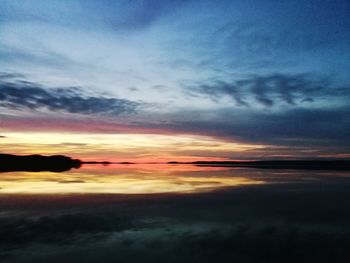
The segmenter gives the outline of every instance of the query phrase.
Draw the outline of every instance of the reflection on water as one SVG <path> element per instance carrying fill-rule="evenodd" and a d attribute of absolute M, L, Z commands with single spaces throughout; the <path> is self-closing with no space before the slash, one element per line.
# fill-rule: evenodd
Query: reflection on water
<path fill-rule="evenodd" d="M 187 165 L 117 165 L 105 166 L 92 165 L 63 173 L 0 173 L 0 263 L 73 262 L 89 263 L 102 262 L 158 262 L 183 263 L 240 262 L 255 263 L 266 262 L 273 263 L 288 262 L 293 263 L 320 262 L 345 263 L 350 262 L 350 172 L 285 170 L 238 168 L 199 167 Z M 65 193 L 60 195 L 51 193 Z"/>
<path fill-rule="evenodd" d="M 141 194 L 164 193 L 191 193 L 206 192 L 230 187 L 260 185 L 264 184 L 306 182 L 310 181 L 329 180 L 349 177 L 349 172 L 323 171 L 274 170 L 247 168 L 213 167 L 202 167 L 191 165 L 141 164 L 135 164 L 131 165 L 111 165 L 107 166 L 99 165 L 85 165 L 80 169 L 75 169 L 68 172 L 61 173 L 43 172 L 18 172 L 2 173 L 0 177 L 0 194 L 72 194 L 76 193 L 93 194 Z"/>
<path fill-rule="evenodd" d="M 247 177 L 243 171 L 233 171 L 229 168 L 211 167 L 198 167 L 190 165 L 149 165 L 112 165 L 108 166 L 94 165 L 87 165 L 77 170 L 73 170 L 63 173 L 42 172 L 38 173 L 32 172 L 23 172 L 7 173 L 1 174 L 0 183 L 1 186 L 0 193 L 7 194 L 24 194 L 29 193 L 33 194 L 72 193 L 92 193 L 125 194 L 169 193 L 180 193 L 203 192 L 228 187 L 247 185 L 263 184 L 264 180 Z"/>
<path fill-rule="evenodd" d="M 97 165 L 86 165 L 81 168 L 62 173 L 42 172 L 18 172 L 2 173 L 0 177 L 0 194 L 72 194 L 76 193 L 93 194 L 141 194 L 164 193 L 191 193 L 206 192 L 230 187 L 260 185 L 264 184 L 281 183 L 298 183 L 312 181 L 317 181 L 326 179 L 331 180 L 337 178 L 347 178 L 350 172 L 322 171 L 275 170 L 247 168 L 213 167 L 202 167 L 191 165 L 142 164 L 142 165 L 132 164 L 134 165 L 111 165 L 107 166 Z"/>

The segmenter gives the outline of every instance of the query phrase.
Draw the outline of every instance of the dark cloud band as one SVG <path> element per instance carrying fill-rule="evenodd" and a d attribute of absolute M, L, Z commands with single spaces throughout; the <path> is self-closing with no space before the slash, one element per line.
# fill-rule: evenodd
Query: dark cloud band
<path fill-rule="evenodd" d="M 347 89 L 342 87 L 333 87 L 330 80 L 324 79 L 320 79 L 304 74 L 289 75 L 287 74 L 269 74 L 271 75 L 257 76 L 236 80 L 237 81 L 227 82 L 218 80 L 212 83 L 199 84 L 199 85 L 192 87 L 188 87 L 187 92 L 192 95 L 201 95 L 208 96 L 214 100 L 216 100 L 224 96 L 228 96 L 234 101 L 237 106 L 253 106 L 256 104 L 266 107 L 270 107 L 283 104 L 291 105 L 295 105 L 307 102 L 311 102 L 324 97 L 331 97 L 349 95 Z"/>
<path fill-rule="evenodd" d="M 0 81 L 0 107 L 18 110 L 47 110 L 55 112 L 60 111 L 78 114 L 95 114 L 118 115 L 124 113 L 131 113 L 135 111 L 139 103 L 124 99 L 103 97 L 101 96 L 91 96 L 85 95 L 80 89 L 75 87 L 59 88 L 48 88 L 44 87 L 39 84 L 20 80 L 12 81 L 2 78 Z"/>

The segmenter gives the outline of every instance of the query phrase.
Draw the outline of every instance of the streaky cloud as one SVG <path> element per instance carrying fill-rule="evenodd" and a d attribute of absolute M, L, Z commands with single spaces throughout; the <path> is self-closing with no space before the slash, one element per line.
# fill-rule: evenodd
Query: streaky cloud
<path fill-rule="evenodd" d="M 220 80 L 211 81 L 208 83 L 200 83 L 193 86 L 185 87 L 186 93 L 192 96 L 207 96 L 215 101 L 226 96 L 232 99 L 236 106 L 250 106 L 259 105 L 265 107 L 270 107 L 279 106 L 283 104 L 291 106 L 297 106 L 304 103 L 311 103 L 326 97 L 349 97 L 348 87 L 337 85 L 330 80 L 325 78 L 318 78 L 309 74 L 293 74 L 273 73 L 275 74 L 259 75 L 253 76 L 240 79 L 229 82 Z"/>
<path fill-rule="evenodd" d="M 48 110 L 54 112 L 64 112 L 76 114 L 104 114 L 113 116 L 128 113 L 133 113 L 140 104 L 141 103 L 123 99 L 98 95 L 94 96 L 85 94 L 79 87 L 49 88 L 36 83 L 18 79 L 12 80 L 7 78 L 17 75 L 5 75 L 5 77 L 0 77 L 0 107 L 7 109 L 23 111 L 24 110 L 34 110 L 32 111 Z"/>
<path fill-rule="evenodd" d="M 162 126 L 171 130 L 179 132 L 184 132 L 192 134 L 202 134 L 244 142 L 257 143 L 262 143 L 266 145 L 275 145 L 295 147 L 295 146 L 322 147 L 336 146 L 340 148 L 349 148 L 350 144 L 350 123 L 348 119 L 350 112 L 350 107 L 346 106 L 337 108 L 325 109 L 294 108 L 280 112 L 275 112 L 256 110 L 251 109 L 248 113 L 244 108 L 233 111 L 230 107 L 220 111 L 208 112 L 212 118 L 199 117 L 196 113 L 186 112 L 182 112 L 181 115 L 192 116 L 197 116 L 197 119 L 187 120 L 181 119 L 181 116 L 177 117 L 172 117 L 173 122 Z"/>

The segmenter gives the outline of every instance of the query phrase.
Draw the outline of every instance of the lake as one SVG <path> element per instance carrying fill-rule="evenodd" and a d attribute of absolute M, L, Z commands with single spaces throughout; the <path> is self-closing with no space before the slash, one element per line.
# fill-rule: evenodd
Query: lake
<path fill-rule="evenodd" d="M 350 171 L 279 170 L 247 168 L 203 167 L 191 165 L 135 164 L 131 165 L 85 165 L 81 168 L 61 173 L 40 172 L 36 173 L 14 172 L 0 174 L 0 262 L 193 262 L 350 262 Z"/>

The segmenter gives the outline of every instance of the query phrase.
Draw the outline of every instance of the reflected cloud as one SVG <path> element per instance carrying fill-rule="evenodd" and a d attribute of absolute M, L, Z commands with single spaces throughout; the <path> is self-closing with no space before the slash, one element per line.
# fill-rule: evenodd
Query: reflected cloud
<path fill-rule="evenodd" d="M 42 194 L 46 195 L 59 194 L 108 194 L 139 195 L 166 194 L 189 194 L 210 192 L 238 187 L 248 188 L 254 186 L 275 184 L 279 185 L 298 184 L 309 184 L 315 182 L 321 182 L 325 180 L 329 183 L 342 181 L 347 182 L 350 177 L 349 171 L 305 171 L 285 169 L 261 169 L 238 167 L 209 167 L 186 164 L 114 164 L 106 166 L 95 164 L 84 164 L 81 168 L 62 173 L 44 172 L 22 172 L 2 173 L 0 179 L 0 194 Z"/>
<path fill-rule="evenodd" d="M 262 184 L 265 183 L 263 179 L 256 179 L 243 176 L 221 173 L 228 168 L 215 167 L 211 168 L 206 168 L 187 165 L 158 165 L 113 165 L 101 168 L 101 166 L 88 165 L 78 170 L 74 170 L 63 174 L 57 174 L 48 172 L 36 173 L 25 172 L 4 174 L 0 180 L 2 187 L 0 193 L 5 194 L 59 194 L 88 193 L 121 194 L 143 194 L 166 193 L 190 193 L 211 191 L 227 187 Z"/>

